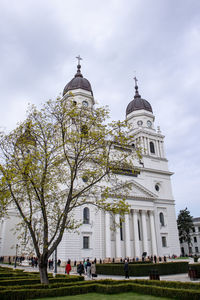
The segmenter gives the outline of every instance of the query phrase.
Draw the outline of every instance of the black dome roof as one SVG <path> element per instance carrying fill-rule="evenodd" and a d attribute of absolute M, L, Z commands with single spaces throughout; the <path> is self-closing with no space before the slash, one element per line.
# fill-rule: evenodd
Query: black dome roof
<path fill-rule="evenodd" d="M 152 107 L 151 107 L 150 103 L 146 100 L 141 98 L 141 97 L 138 92 L 138 87 L 136 84 L 135 88 L 136 90 L 134 98 L 128 105 L 126 109 L 126 115 L 127 115 L 134 111 L 139 110 L 146 110 L 152 113 L 153 113 Z"/>
<path fill-rule="evenodd" d="M 77 72 L 74 77 L 65 87 L 63 91 L 63 97 L 69 90 L 80 89 L 78 88 L 85 90 L 90 91 L 92 95 L 94 95 L 93 94 L 90 82 L 85 78 L 83 76 L 81 73 L 80 68 L 81 70 L 81 66 L 79 63 L 77 66 Z"/>

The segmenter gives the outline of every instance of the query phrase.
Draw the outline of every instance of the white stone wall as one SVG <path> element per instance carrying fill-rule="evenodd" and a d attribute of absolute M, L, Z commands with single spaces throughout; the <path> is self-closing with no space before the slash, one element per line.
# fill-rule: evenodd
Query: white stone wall
<path fill-rule="evenodd" d="M 187 255 L 191 254 L 194 255 L 200 255 L 200 217 L 196 218 L 193 218 L 194 232 L 192 230 L 190 233 L 191 241 L 190 248 L 191 246 L 191 251 L 189 252 L 188 248 L 188 244 L 184 242 L 182 243 L 180 243 L 180 247 L 184 249 L 184 254 Z M 182 253 L 181 249 L 180 248 L 180 253 Z"/>

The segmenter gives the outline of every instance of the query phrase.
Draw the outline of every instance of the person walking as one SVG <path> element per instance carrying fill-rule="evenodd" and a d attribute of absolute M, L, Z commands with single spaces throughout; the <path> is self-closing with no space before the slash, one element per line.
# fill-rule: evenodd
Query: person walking
<path fill-rule="evenodd" d="M 69 275 L 70 271 L 71 271 L 71 267 L 70 260 L 68 260 L 65 270 L 68 275 Z"/>
<path fill-rule="evenodd" d="M 129 267 L 127 259 L 125 259 L 124 268 L 125 276 L 125 280 L 126 278 L 129 279 Z"/>
<path fill-rule="evenodd" d="M 91 264 L 88 258 L 87 261 L 87 267 L 86 265 L 87 277 L 90 278 L 91 278 Z"/>
<path fill-rule="evenodd" d="M 81 276 L 84 272 L 84 267 L 82 263 L 83 262 L 80 262 L 77 267 L 77 273 Z"/>
<path fill-rule="evenodd" d="M 87 273 L 87 261 L 84 261 L 83 265 L 84 265 L 85 276 Z"/>
<path fill-rule="evenodd" d="M 93 260 L 91 267 L 91 271 L 92 279 L 95 277 L 97 277 L 96 272 L 96 266 L 94 261 Z"/>

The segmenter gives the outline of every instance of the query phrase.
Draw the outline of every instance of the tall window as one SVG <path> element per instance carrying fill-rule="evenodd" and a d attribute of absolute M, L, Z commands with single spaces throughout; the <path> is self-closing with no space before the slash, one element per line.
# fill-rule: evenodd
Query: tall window
<path fill-rule="evenodd" d="M 162 238 L 162 247 L 167 247 L 167 243 L 166 238 L 164 235 Z"/>
<path fill-rule="evenodd" d="M 159 214 L 160 220 L 161 227 L 162 226 L 166 225 L 164 223 L 164 216 L 162 212 Z"/>
<path fill-rule="evenodd" d="M 141 234 L 140 227 L 140 223 L 138 219 L 138 232 L 139 240 L 141 240 Z"/>
<path fill-rule="evenodd" d="M 123 230 L 122 221 L 120 217 L 120 238 L 122 242 L 123 240 Z"/>
<path fill-rule="evenodd" d="M 85 249 L 89 249 L 89 236 L 84 236 L 83 239 L 83 248 Z"/>
<path fill-rule="evenodd" d="M 150 142 L 150 151 L 151 153 L 155 153 L 155 149 L 154 144 L 153 142 Z"/>
<path fill-rule="evenodd" d="M 198 247 L 195 247 L 195 252 L 198 253 L 199 252 Z"/>
<path fill-rule="evenodd" d="M 194 241 L 196 244 L 197 240 L 197 237 L 194 237 Z"/>
<path fill-rule="evenodd" d="M 87 207 L 85 207 L 83 211 L 83 223 L 85 224 L 89 224 L 89 208 Z"/>

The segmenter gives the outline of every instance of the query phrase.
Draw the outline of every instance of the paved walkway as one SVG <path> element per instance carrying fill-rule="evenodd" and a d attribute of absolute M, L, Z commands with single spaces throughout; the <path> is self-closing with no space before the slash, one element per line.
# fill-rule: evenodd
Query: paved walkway
<path fill-rule="evenodd" d="M 160 280 L 172 281 L 189 282 L 195 282 L 199 283 L 200 281 L 200 279 L 193 281 L 195 280 L 190 280 L 187 273 L 182 273 L 184 274 L 165 275 L 161 275 L 160 277 Z M 110 275 L 98 275 L 97 279 L 107 279 L 120 280 L 125 279 L 124 276 Z M 37 271 L 38 271 L 38 268 L 27 267 L 23 266 L 17 266 L 17 269 L 23 269 L 28 272 Z M 60 274 L 64 274 L 64 267 L 58 267 L 57 273 Z M 149 279 L 149 277 L 148 276 L 140 277 L 136 276 L 138 277 L 130 277 L 130 279 Z M 77 274 L 74 267 L 72 267 L 72 272 L 69 274 L 73 275 L 77 275 Z M 5 267 L 15 267 L 12 265 L 4 264 L 0 264 L 0 266 Z M 53 273 L 53 271 L 51 269 L 49 272 Z M 85 277 L 86 281 L 88 279 L 86 275 Z"/>

